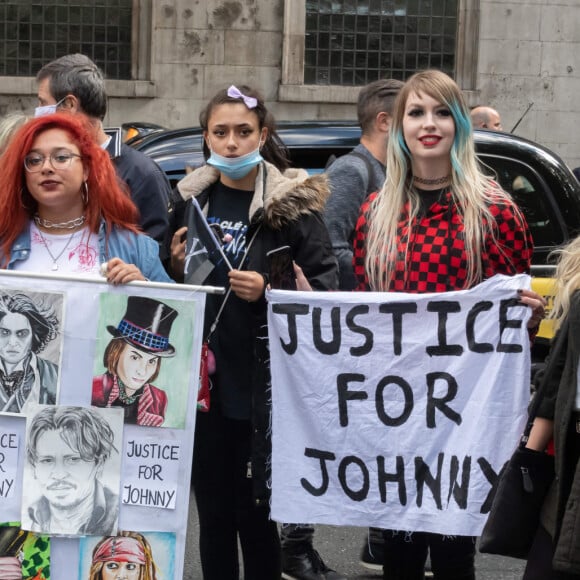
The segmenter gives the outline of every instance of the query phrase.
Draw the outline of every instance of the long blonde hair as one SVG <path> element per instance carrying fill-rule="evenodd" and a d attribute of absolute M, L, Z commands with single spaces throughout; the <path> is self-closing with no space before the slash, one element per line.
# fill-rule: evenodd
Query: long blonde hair
<path fill-rule="evenodd" d="M 570 309 L 571 302 L 571 298 L 575 291 L 580 290 L 580 235 L 565 246 L 551 253 L 559 257 L 555 275 L 555 295 L 553 307 L 548 317 L 554 320 L 555 329 L 559 328 L 561 324 L 568 314 Z"/>
<path fill-rule="evenodd" d="M 512 205 L 510 198 L 495 182 L 481 172 L 475 152 L 470 114 L 459 87 L 448 75 L 436 70 L 427 70 L 415 74 L 406 81 L 397 98 L 395 105 L 387 151 L 387 177 L 383 187 L 370 206 L 368 220 L 369 226 L 365 259 L 365 267 L 372 290 L 388 290 L 397 263 L 397 228 L 406 203 L 410 203 L 408 223 L 402 237 L 407 238 L 404 259 L 407 270 L 407 255 L 411 230 L 420 208 L 420 197 L 411 187 L 412 177 L 412 157 L 403 136 L 403 121 L 407 100 L 410 94 L 427 95 L 449 107 L 455 126 L 455 136 L 450 153 L 452 202 L 456 205 L 463 222 L 467 263 L 467 275 L 464 287 L 470 287 L 483 280 L 482 252 L 487 235 L 496 238 L 495 221 L 489 209 L 490 202 L 503 202 Z"/>

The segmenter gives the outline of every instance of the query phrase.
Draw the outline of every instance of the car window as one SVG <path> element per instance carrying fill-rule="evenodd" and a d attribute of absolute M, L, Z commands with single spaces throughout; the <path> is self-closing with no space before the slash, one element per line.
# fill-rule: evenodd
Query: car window
<path fill-rule="evenodd" d="M 524 214 L 529 227 L 536 247 L 560 245 L 565 239 L 565 234 L 553 204 L 553 195 L 544 181 L 531 167 L 516 160 L 492 156 L 480 156 L 480 160 L 484 163 L 483 170 L 497 179 L 504 190 L 511 194 L 518 206 Z"/>
<path fill-rule="evenodd" d="M 292 164 L 294 167 L 306 169 L 310 175 L 324 172 L 329 159 L 332 155 L 339 156 L 348 153 L 352 148 L 348 147 L 343 150 L 335 148 L 291 147 L 289 148 Z"/>

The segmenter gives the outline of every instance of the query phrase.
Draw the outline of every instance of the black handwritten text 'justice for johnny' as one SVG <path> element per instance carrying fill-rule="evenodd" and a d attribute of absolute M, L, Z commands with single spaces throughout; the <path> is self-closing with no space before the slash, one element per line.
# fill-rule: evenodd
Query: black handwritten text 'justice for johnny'
<path fill-rule="evenodd" d="M 435 299 L 428 301 L 424 312 L 419 313 L 417 302 L 392 302 L 378 305 L 378 316 L 365 304 L 322 308 L 300 303 L 272 304 L 273 315 L 286 317 L 287 336 L 280 339 L 281 347 L 288 356 L 293 356 L 301 345 L 314 349 L 323 356 L 340 355 L 345 343 L 349 345 L 343 355 L 355 358 L 372 355 L 377 333 L 391 337 L 390 355 L 395 358 L 405 354 L 405 325 L 422 325 L 426 328 L 437 328 L 428 334 L 432 342 L 423 346 L 428 357 L 460 357 L 468 353 L 487 355 L 494 353 L 522 354 L 524 346 L 505 337 L 508 332 L 521 329 L 525 310 L 515 297 L 494 302 L 485 300 L 477 302 L 467 309 L 459 301 Z M 371 491 L 370 474 L 376 474 L 379 497 L 383 503 L 387 503 L 387 484 L 395 485 L 397 502 L 407 505 L 408 497 L 405 467 L 410 462 L 401 455 L 376 457 L 371 468 L 359 457 L 350 454 L 340 458 L 332 451 L 306 447 L 304 456 L 318 463 L 319 476 L 315 483 L 301 477 L 301 486 L 312 496 L 324 496 L 330 484 L 329 467 L 335 467 L 338 481 L 344 494 L 354 502 L 364 501 Z M 466 509 L 470 476 L 473 469 L 478 469 L 491 485 L 490 493 L 481 506 L 482 514 L 489 511 L 492 494 L 498 479 L 497 473 L 486 458 L 458 457 L 440 452 L 435 465 L 430 466 L 419 456 L 412 458 L 417 506 L 421 507 L 424 500 L 424 490 L 428 487 L 437 509 L 443 509 L 443 504 L 453 498 L 460 509 Z M 376 414 L 381 423 L 389 427 L 399 427 L 405 424 L 414 411 L 414 390 L 404 377 L 388 373 L 373 385 Z M 424 385 L 426 390 L 425 422 L 428 429 L 437 428 L 437 412 L 459 426 L 463 417 L 451 406 L 461 385 L 447 371 L 426 372 Z M 349 422 L 349 408 L 369 398 L 367 379 L 363 373 L 339 373 L 336 378 L 337 400 L 340 426 L 347 429 Z M 488 342 L 478 340 L 480 324 L 486 316 L 495 319 L 494 342 L 489 341 L 489 318 L 485 321 Z M 462 343 L 449 343 L 449 328 L 456 328 L 463 326 Z M 389 394 L 396 391 L 403 402 L 395 411 L 389 407 Z M 348 472 L 358 474 L 356 490 L 349 483 Z M 442 488 L 444 479 L 450 483 L 447 492 Z M 370 314 L 372 323 L 363 322 Z"/>
<path fill-rule="evenodd" d="M 179 445 L 167 443 L 145 443 L 129 440 L 126 452 L 127 457 L 141 459 L 142 463 L 138 467 L 137 480 L 147 482 L 146 486 L 140 487 L 131 484 L 123 485 L 123 504 L 141 505 L 151 507 L 169 508 L 175 496 L 176 490 L 165 488 L 164 481 L 164 465 L 179 461 L 180 449 Z"/>

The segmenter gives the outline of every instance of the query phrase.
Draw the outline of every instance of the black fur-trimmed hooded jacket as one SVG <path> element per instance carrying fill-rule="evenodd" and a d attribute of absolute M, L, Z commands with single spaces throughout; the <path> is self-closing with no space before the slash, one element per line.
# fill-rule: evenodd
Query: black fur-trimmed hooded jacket
<path fill-rule="evenodd" d="M 267 274 L 266 252 L 281 246 L 288 245 L 292 248 L 294 260 L 303 270 L 313 289 L 322 291 L 338 289 L 338 268 L 326 227 L 322 218 L 322 212 L 330 192 L 326 177 L 322 175 L 309 176 L 303 169 L 290 169 L 283 173 L 270 163 L 264 161 L 260 166 L 256 180 L 254 193 L 249 209 L 249 226 L 246 240 L 251 239 L 256 229 L 260 227 L 242 269 Z M 271 382 L 267 333 L 267 305 L 263 295 L 260 300 L 251 304 L 254 323 L 254 357 L 250 362 L 252 377 L 252 420 L 253 424 L 252 471 L 256 505 L 265 505 L 269 500 L 271 442 L 270 437 L 271 413 Z M 179 182 L 177 188 L 183 201 L 195 196 L 202 209 L 206 207 L 214 184 L 219 180 L 219 171 L 207 165 L 196 170 Z M 187 222 L 181 219 L 179 225 Z"/>

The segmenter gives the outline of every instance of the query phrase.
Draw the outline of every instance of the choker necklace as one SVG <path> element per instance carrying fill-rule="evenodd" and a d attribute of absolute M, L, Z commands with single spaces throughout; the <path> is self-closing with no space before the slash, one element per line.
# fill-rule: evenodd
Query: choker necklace
<path fill-rule="evenodd" d="M 37 214 L 34 215 L 34 220 L 37 226 L 41 226 L 47 229 L 67 229 L 69 230 L 74 229 L 83 225 L 86 219 L 84 214 L 79 217 L 69 220 L 65 222 L 56 223 L 41 217 Z"/>
<path fill-rule="evenodd" d="M 63 255 L 66 250 L 70 244 L 73 238 L 77 232 L 73 231 L 70 235 L 65 245 L 58 255 L 54 256 L 49 247 L 49 245 L 42 232 L 39 228 L 38 230 L 39 234 L 42 240 L 44 246 L 49 255 L 53 262 L 51 269 L 53 271 L 58 271 L 58 261 Z"/>
<path fill-rule="evenodd" d="M 418 177 L 413 175 L 413 181 L 419 184 L 428 185 L 441 185 L 448 182 L 452 175 L 443 176 L 445 177 L 431 179 Z"/>

